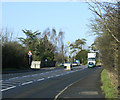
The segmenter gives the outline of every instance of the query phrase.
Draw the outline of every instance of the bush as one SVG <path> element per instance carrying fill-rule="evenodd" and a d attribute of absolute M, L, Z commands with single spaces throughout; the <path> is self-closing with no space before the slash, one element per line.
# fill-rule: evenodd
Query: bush
<path fill-rule="evenodd" d="M 8 43 L 4 43 L 2 47 L 2 64 L 3 68 L 2 66 L 3 70 L 5 68 L 15 68 L 28 67 L 28 62 L 25 49 L 26 48 L 22 47 L 22 45 L 17 42 L 6 42 Z"/>

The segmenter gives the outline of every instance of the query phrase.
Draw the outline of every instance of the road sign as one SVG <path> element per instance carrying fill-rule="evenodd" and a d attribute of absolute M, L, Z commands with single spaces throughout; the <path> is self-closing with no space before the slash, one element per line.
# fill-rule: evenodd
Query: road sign
<path fill-rule="evenodd" d="M 44 60 L 47 61 L 47 59 Z"/>
<path fill-rule="evenodd" d="M 28 55 L 32 55 L 32 52 L 30 51 L 29 50 Z"/>
<path fill-rule="evenodd" d="M 31 55 L 28 56 L 31 57 Z"/>

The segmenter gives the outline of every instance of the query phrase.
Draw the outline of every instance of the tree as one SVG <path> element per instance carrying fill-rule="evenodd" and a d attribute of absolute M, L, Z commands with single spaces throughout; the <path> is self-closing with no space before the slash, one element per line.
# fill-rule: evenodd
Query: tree
<path fill-rule="evenodd" d="M 33 55 L 32 54 L 33 60 L 38 60 L 36 58 L 38 57 L 36 57 L 38 54 L 37 50 L 38 52 L 37 48 L 38 50 L 39 40 L 37 36 L 41 34 L 42 33 L 37 31 L 33 32 L 30 30 L 22 30 L 23 32 L 24 34 L 25 32 L 26 38 L 18 38 L 26 48 L 27 52 L 30 50 L 31 50 L 31 51 Z"/>
<path fill-rule="evenodd" d="M 26 56 L 25 49 L 25 48 L 21 46 L 23 45 L 21 45 L 17 42 L 7 42 L 9 43 L 5 43 L 2 48 L 2 61 L 3 69 L 6 68 L 23 68 L 28 67 L 26 68 L 30 67 L 28 65 L 28 60 Z"/>
<path fill-rule="evenodd" d="M 103 48 L 105 48 L 108 50 L 109 49 L 108 53 L 109 52 L 115 51 L 114 52 L 113 56 L 114 55 L 112 59 L 114 59 L 114 68 L 117 72 L 117 69 L 119 69 L 117 64 L 118 64 L 119 61 L 118 60 L 119 51 L 118 50 L 120 44 L 119 37 L 120 34 L 118 32 L 118 26 L 120 26 L 120 24 L 118 20 L 119 17 L 118 8 L 119 7 L 117 2 L 109 3 L 110 2 L 105 2 L 101 3 L 95 0 L 93 1 L 96 1 L 91 3 L 93 4 L 88 3 L 90 7 L 90 10 L 96 15 L 94 21 L 93 19 L 91 24 L 92 32 L 93 32 L 97 35 L 98 35 L 99 40 L 103 40 L 100 42 L 96 44 L 99 46 L 97 46 L 100 51 L 104 51 L 100 49 Z M 105 43 L 103 45 L 103 42 Z M 105 58 L 103 57 L 102 57 L 103 59 Z M 109 67 L 108 67 L 108 68 L 112 69 Z M 101 54 L 104 56 L 102 53 Z M 106 40 L 108 40 L 107 42 Z M 106 41 L 106 42 L 104 42 L 104 41 Z M 109 47 L 107 48 L 105 47 Z M 104 50 L 105 51 L 105 49 Z"/>
<path fill-rule="evenodd" d="M 9 32 L 6 27 L 6 30 L 2 30 L 1 35 L 2 33 L 1 37 L 2 35 L 1 39 L 2 53 L 2 67 L 3 69 L 7 68 L 11 69 L 16 68 L 14 69 L 19 68 L 26 68 L 30 67 L 28 65 L 25 49 L 23 46 L 16 41 L 14 39 L 14 42 L 12 37 L 14 34 L 13 32 Z"/>
<path fill-rule="evenodd" d="M 96 44 L 95 44 L 101 55 L 102 59 L 102 61 L 106 69 L 114 74 L 115 77 L 115 74 L 118 74 L 119 77 L 117 78 L 120 78 L 120 71 L 119 73 L 120 65 L 120 33 L 119 29 L 120 25 L 120 8 L 120 3 L 116 0 L 113 2 L 99 2 L 96 0 L 91 0 L 92 2 L 93 3 L 86 2 L 89 4 L 90 8 L 89 8 L 95 15 L 95 19 L 91 21 L 91 28 L 95 35 L 97 35 L 96 42 L 97 40 Z M 115 86 L 120 86 L 120 84 L 117 84 L 116 82 Z M 120 95 L 120 90 L 119 93 Z M 120 83 L 119 81 L 118 83 Z"/>
<path fill-rule="evenodd" d="M 111 36 L 113 37 L 116 42 L 120 43 L 118 36 L 117 37 L 118 31 L 118 27 L 120 24 L 118 21 L 119 16 L 118 12 L 119 2 L 118 4 L 117 0 L 115 0 L 117 1 L 112 3 L 106 2 L 99 2 L 96 0 L 91 0 L 92 2 L 92 3 L 91 5 L 88 1 L 87 3 L 89 4 L 90 8 L 89 9 L 98 16 L 99 19 L 101 19 L 100 23 L 104 26 Z M 114 31 L 113 27 L 112 30 L 110 26 L 109 27 L 110 24 L 107 23 L 109 22 L 112 24 L 110 25 L 116 26 L 114 28 L 116 27 L 117 31 L 116 32 L 112 32 Z M 102 13 L 105 12 L 105 14 Z"/>
<path fill-rule="evenodd" d="M 76 54 L 81 50 L 84 48 L 82 46 L 86 44 L 86 39 L 82 38 L 83 39 L 78 39 L 73 43 L 70 44 L 70 49 L 72 50 L 71 53 L 74 53 L 75 51 Z"/>
<path fill-rule="evenodd" d="M 47 30 L 46 28 L 42 34 L 40 33 L 42 32 L 37 31 L 33 32 L 30 30 L 21 30 L 25 33 L 26 37 L 27 38 L 19 38 L 19 39 L 22 43 L 24 47 L 25 47 L 27 52 L 30 50 L 32 51 L 33 55 L 32 54 L 33 60 L 38 60 L 45 61 L 46 58 L 48 61 L 59 60 L 55 58 L 59 58 L 54 56 L 60 55 L 58 54 L 59 52 L 62 56 L 61 58 L 63 61 L 64 57 L 64 52 L 63 37 L 64 32 L 62 31 L 61 30 L 57 36 L 57 34 L 55 28 L 49 29 L 48 27 Z"/>
<path fill-rule="evenodd" d="M 95 43 L 90 44 L 92 45 L 87 48 L 90 48 L 93 52 L 94 50 L 94 52 L 98 50 L 96 46 L 96 41 L 93 42 Z"/>
<path fill-rule="evenodd" d="M 83 64 L 87 64 L 87 55 L 89 51 L 87 50 L 83 50 L 79 51 L 75 57 L 75 59 L 81 60 L 79 61 Z"/>

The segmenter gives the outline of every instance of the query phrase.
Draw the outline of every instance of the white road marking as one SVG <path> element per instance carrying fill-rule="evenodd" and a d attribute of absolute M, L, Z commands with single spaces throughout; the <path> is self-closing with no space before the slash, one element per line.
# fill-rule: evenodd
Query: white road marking
<path fill-rule="evenodd" d="M 69 87 L 73 84 L 75 83 L 73 83 L 71 84 L 66 87 L 60 92 L 55 96 L 54 100 L 56 100 L 58 97 L 60 95 Z"/>
<path fill-rule="evenodd" d="M 31 81 L 23 83 L 20 85 L 24 85 L 32 83 L 34 81 Z"/>
<path fill-rule="evenodd" d="M 47 77 L 49 78 L 53 78 L 55 76 L 49 76 L 51 77 Z"/>
<path fill-rule="evenodd" d="M 80 80 L 74 82 L 67 86 L 60 92 L 55 96 L 54 100 L 55 100 L 67 89 L 71 86 L 84 78 L 85 77 L 81 78 Z"/>
<path fill-rule="evenodd" d="M 98 92 L 96 91 L 81 91 L 83 92 L 79 92 L 79 94 L 86 95 L 98 95 Z"/>
<path fill-rule="evenodd" d="M 51 73 L 49 72 L 44 72 L 47 73 Z"/>
<path fill-rule="evenodd" d="M 5 89 L 0 90 L 3 91 L 8 90 L 16 87 L 17 86 L 13 86 Z"/>
<path fill-rule="evenodd" d="M 2 85 L 15 85 L 20 84 L 20 82 L 2 82 Z"/>
<path fill-rule="evenodd" d="M 39 79 L 36 81 L 41 81 L 45 79 L 43 78 Z"/>
<path fill-rule="evenodd" d="M 60 74 L 61 76 L 65 74 Z"/>
<path fill-rule="evenodd" d="M 0 80 L 1 83 L 3 80 Z"/>
<path fill-rule="evenodd" d="M 20 79 L 24 77 L 30 77 L 39 75 L 44 74 L 56 72 L 63 71 L 61 70 L 54 70 L 56 71 L 51 71 L 43 73 L 30 75 L 26 75 L 21 77 L 15 77 L 7 80 L 10 80 L 19 78 Z M 64 75 L 75 72 L 83 70 L 87 68 L 88 67 L 77 70 L 69 72 L 66 73 L 66 72 L 59 75 L 51 76 L 47 78 L 51 78 L 59 76 Z M 0 90 L 3 91 L 10 89 L 17 87 L 16 86 L 9 84 L 8 85 L 8 86 L 12 86 L 13 87 L 9 87 L 5 89 Z M 73 84 L 71 84 L 62 91 L 54 98 L 56 98 L 70 86 Z M 28 84 L 33 83 L 33 81 L 29 81 L 29 82 L 22 83 L 21 85 L 25 85 Z M 36 81 L 41 81 L 45 79 L 43 78 L 39 79 Z M 0 80 L 1 83 L 3 80 Z M 6 83 L 2 84 L 5 85 L 6 85 Z"/>
<path fill-rule="evenodd" d="M 2 84 L 2 86 L 13 86 L 15 85 L 7 84 Z"/>
<path fill-rule="evenodd" d="M 56 77 L 59 76 L 61 75 L 56 75 Z"/>

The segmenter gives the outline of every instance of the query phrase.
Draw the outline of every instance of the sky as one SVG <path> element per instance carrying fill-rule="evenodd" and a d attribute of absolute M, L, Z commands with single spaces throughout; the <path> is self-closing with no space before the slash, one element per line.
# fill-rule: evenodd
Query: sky
<path fill-rule="evenodd" d="M 21 31 L 24 29 L 28 29 L 34 31 L 38 30 L 38 31 L 42 32 L 49 27 L 50 29 L 55 28 L 57 32 L 57 35 L 60 30 L 61 30 L 65 32 L 64 37 L 64 44 L 67 44 L 68 40 L 71 43 L 75 42 L 76 39 L 80 39 L 85 38 L 87 39 L 87 44 L 88 46 L 92 44 L 94 42 L 95 36 L 87 36 L 91 33 L 88 33 L 90 29 L 87 25 L 89 25 L 90 21 L 91 18 L 95 18 L 94 17 L 93 13 L 89 10 L 88 5 L 84 2 L 2 2 L 2 28 L 4 29 L 6 28 L 10 31 L 14 33 L 14 38 L 23 37 L 25 38 L 25 34 Z"/>

